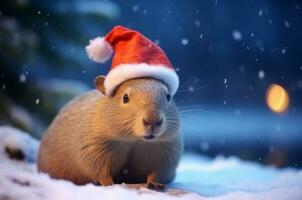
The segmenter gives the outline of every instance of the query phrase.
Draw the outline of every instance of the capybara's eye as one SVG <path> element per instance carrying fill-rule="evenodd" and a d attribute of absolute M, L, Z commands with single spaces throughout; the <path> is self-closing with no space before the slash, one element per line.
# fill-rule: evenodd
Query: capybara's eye
<path fill-rule="evenodd" d="M 123 103 L 125 104 L 129 102 L 129 98 L 127 94 L 126 93 L 123 97 Z"/>
<path fill-rule="evenodd" d="M 170 101 L 171 97 L 171 95 L 169 93 L 167 96 L 167 101 Z"/>

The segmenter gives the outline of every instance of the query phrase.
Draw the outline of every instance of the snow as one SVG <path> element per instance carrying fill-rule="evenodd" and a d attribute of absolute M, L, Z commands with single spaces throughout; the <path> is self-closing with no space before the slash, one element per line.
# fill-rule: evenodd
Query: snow
<path fill-rule="evenodd" d="M 258 77 L 261 81 L 262 80 L 265 78 L 265 72 L 263 70 L 259 70 L 258 73 Z"/>
<path fill-rule="evenodd" d="M 224 78 L 224 87 L 227 88 L 228 88 L 227 78 Z"/>
<path fill-rule="evenodd" d="M 62 180 L 53 180 L 45 174 L 37 174 L 35 163 L 31 163 L 27 161 L 18 161 L 9 159 L 3 148 L 19 148 L 25 153 L 26 158 L 31 157 L 34 162 L 38 147 L 38 141 L 34 139 L 27 134 L 11 127 L 0 127 L 0 197 L 3 199 L 13 199 L 36 200 L 41 199 L 52 200 L 71 199 L 76 200 L 85 199 L 107 199 L 113 200 L 118 199 L 145 200 L 154 199 L 165 200 L 169 199 L 190 200 L 231 200 L 235 199 L 248 200 L 258 199 L 293 200 L 302 198 L 302 170 L 290 168 L 280 169 L 270 166 L 265 166 L 252 162 L 243 161 L 234 157 L 226 158 L 220 155 L 214 159 L 210 159 L 199 155 L 186 153 L 183 157 L 177 170 L 177 175 L 175 181 L 169 185 L 170 190 L 166 193 L 162 193 L 151 191 L 140 185 L 127 185 L 125 184 L 103 187 L 90 184 L 83 186 L 77 186 L 70 182 Z"/>
<path fill-rule="evenodd" d="M 258 11 L 258 15 L 261 16 L 263 15 L 263 11 L 261 9 Z"/>
<path fill-rule="evenodd" d="M 24 75 L 23 73 L 19 75 L 19 79 L 20 83 L 25 83 L 27 79 L 25 75 L 25 73 Z"/>
<path fill-rule="evenodd" d="M 194 92 L 195 88 L 193 86 L 189 86 L 188 89 L 189 92 Z"/>
<path fill-rule="evenodd" d="M 137 12 L 139 8 L 139 6 L 138 5 L 134 5 L 132 8 L 133 12 Z"/>
<path fill-rule="evenodd" d="M 281 50 L 282 54 L 284 54 L 286 53 L 286 47 L 285 47 Z"/>
<path fill-rule="evenodd" d="M 40 99 L 38 98 L 35 100 L 35 104 L 38 105 L 40 101 Z"/>
<path fill-rule="evenodd" d="M 232 34 L 234 39 L 234 40 L 239 41 L 243 40 L 242 39 L 242 35 L 240 31 L 236 30 L 234 30 Z"/>
<path fill-rule="evenodd" d="M 186 38 L 182 38 L 181 43 L 182 45 L 186 46 L 189 42 L 190 41 Z"/>
<path fill-rule="evenodd" d="M 14 150 L 21 150 L 26 156 L 27 163 L 28 162 L 34 162 L 36 159 L 36 152 L 38 151 L 39 143 L 38 141 L 30 136 L 26 133 L 18 129 L 13 128 L 8 126 L 1 126 L 0 129 L 0 164 L 3 159 L 5 159 L 6 154 L 5 151 L 5 147 Z"/>
<path fill-rule="evenodd" d="M 290 28 L 291 26 L 291 25 L 289 21 L 285 20 L 284 22 L 284 26 L 287 28 Z"/>

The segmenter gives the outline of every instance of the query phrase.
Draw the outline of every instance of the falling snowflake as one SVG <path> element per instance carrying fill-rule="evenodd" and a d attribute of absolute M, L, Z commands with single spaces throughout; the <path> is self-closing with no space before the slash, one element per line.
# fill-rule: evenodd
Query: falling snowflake
<path fill-rule="evenodd" d="M 4 84 L 3 83 L 2 89 L 5 90 L 6 89 L 6 85 Z"/>
<path fill-rule="evenodd" d="M 188 89 L 191 93 L 192 92 L 196 89 L 192 86 L 189 86 Z"/>
<path fill-rule="evenodd" d="M 232 34 L 234 39 L 234 40 L 239 41 L 243 40 L 242 39 L 242 35 L 240 31 L 236 30 L 234 30 Z"/>
<path fill-rule="evenodd" d="M 194 21 L 194 25 L 197 27 L 200 27 L 200 19 L 199 21 L 198 19 Z"/>
<path fill-rule="evenodd" d="M 210 148 L 210 147 L 209 143 L 205 142 L 202 142 L 200 145 L 201 150 L 205 152 L 209 150 Z"/>
<path fill-rule="evenodd" d="M 124 175 L 128 174 L 128 169 L 123 169 L 122 171 Z"/>
<path fill-rule="evenodd" d="M 263 70 L 259 70 L 258 74 L 258 78 L 261 80 L 263 80 L 265 77 L 265 72 Z"/>
<path fill-rule="evenodd" d="M 282 54 L 284 54 L 286 53 L 286 47 L 285 47 L 281 50 Z"/>
<path fill-rule="evenodd" d="M 252 36 L 250 37 L 254 37 L 254 33 L 249 34 Z"/>
<path fill-rule="evenodd" d="M 276 131 L 281 132 L 282 130 L 282 129 L 281 125 L 277 125 L 276 130 Z"/>
<path fill-rule="evenodd" d="M 291 26 L 289 22 L 290 21 L 285 20 L 284 23 L 284 25 L 286 28 L 290 28 Z"/>
<path fill-rule="evenodd" d="M 19 79 L 20 83 L 25 83 L 27 79 L 25 75 L 25 73 L 24 75 L 23 73 L 19 75 Z"/>
<path fill-rule="evenodd" d="M 272 19 L 269 19 L 268 22 L 270 24 L 272 24 Z"/>
<path fill-rule="evenodd" d="M 160 44 L 160 40 L 156 39 L 154 40 L 155 44 L 159 45 Z"/>
<path fill-rule="evenodd" d="M 40 101 L 40 99 L 38 97 L 35 101 L 36 105 L 38 105 Z"/>
<path fill-rule="evenodd" d="M 241 114 L 241 110 L 239 109 L 235 109 L 235 111 L 234 112 L 236 116 L 240 116 Z"/>
<path fill-rule="evenodd" d="M 86 74 L 86 70 L 83 70 L 82 73 L 85 74 Z"/>
<path fill-rule="evenodd" d="M 245 72 L 245 66 L 244 65 L 240 65 L 239 68 L 240 73 L 241 72 Z"/>
<path fill-rule="evenodd" d="M 261 16 L 263 15 L 263 11 L 261 9 L 258 11 L 258 15 Z"/>
<path fill-rule="evenodd" d="M 37 11 L 37 12 L 40 16 L 41 12 L 41 11 Z"/>
<path fill-rule="evenodd" d="M 137 12 L 139 8 L 139 6 L 138 5 L 134 5 L 132 8 L 133 12 Z"/>
<path fill-rule="evenodd" d="M 224 87 L 227 88 L 228 88 L 227 79 L 226 77 L 224 80 Z"/>
<path fill-rule="evenodd" d="M 148 10 L 146 9 L 144 9 L 143 12 L 144 15 L 146 15 Z"/>
<path fill-rule="evenodd" d="M 225 106 L 227 103 L 226 99 L 223 103 L 224 103 Z"/>
<path fill-rule="evenodd" d="M 203 37 L 203 33 L 200 34 L 200 39 L 204 38 Z"/>
<path fill-rule="evenodd" d="M 187 38 L 183 38 L 181 41 L 181 44 L 185 46 L 189 43 L 189 40 Z"/>

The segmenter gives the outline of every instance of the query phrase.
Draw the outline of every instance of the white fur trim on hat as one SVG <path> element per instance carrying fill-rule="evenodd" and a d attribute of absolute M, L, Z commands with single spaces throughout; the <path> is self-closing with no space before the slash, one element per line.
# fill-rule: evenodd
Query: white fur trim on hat
<path fill-rule="evenodd" d="M 104 38 L 105 37 L 97 37 L 97 38 L 90 40 L 89 45 L 85 48 L 88 55 L 90 59 L 94 61 L 99 63 L 103 63 L 107 61 L 111 56 L 113 52 L 113 48 L 112 47 Z"/>
<path fill-rule="evenodd" d="M 168 88 L 171 93 L 172 97 L 175 94 L 178 88 L 179 84 L 179 80 L 178 76 L 174 70 L 170 69 L 163 65 L 151 65 L 144 63 L 140 63 L 142 64 L 122 64 L 117 66 L 109 72 L 105 79 L 104 85 L 106 90 L 106 94 L 108 95 L 112 94 L 112 93 L 116 87 L 125 81 L 136 78 L 149 77 L 157 79 L 163 81 L 166 85 L 167 83 Z"/>

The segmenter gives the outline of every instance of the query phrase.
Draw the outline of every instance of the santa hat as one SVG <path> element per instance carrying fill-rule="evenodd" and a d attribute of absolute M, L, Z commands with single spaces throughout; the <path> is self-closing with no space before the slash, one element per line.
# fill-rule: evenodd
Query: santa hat
<path fill-rule="evenodd" d="M 89 45 L 86 48 L 89 58 L 96 62 L 103 63 L 110 59 L 113 52 L 114 52 L 111 68 L 104 81 L 105 92 L 108 96 L 113 92 L 116 87 L 125 81 L 136 78 L 149 77 L 160 80 L 167 85 L 171 95 L 174 95 L 178 88 L 179 84 L 178 76 L 166 55 L 162 49 L 154 43 L 138 32 L 121 26 L 116 26 L 104 37 L 99 37 L 91 40 Z"/>

